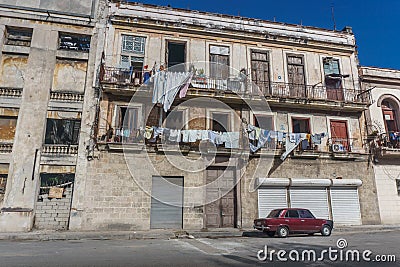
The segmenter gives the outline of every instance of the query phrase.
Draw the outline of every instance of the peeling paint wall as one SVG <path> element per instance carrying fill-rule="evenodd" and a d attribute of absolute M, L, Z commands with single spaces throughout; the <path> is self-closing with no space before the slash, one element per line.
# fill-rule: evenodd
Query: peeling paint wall
<path fill-rule="evenodd" d="M 82 93 L 84 92 L 85 83 L 86 79 L 87 66 L 87 62 L 85 61 L 61 60 L 57 60 L 54 72 L 52 88 L 52 91 L 58 91 Z"/>
<path fill-rule="evenodd" d="M 23 88 L 25 83 L 25 74 L 27 70 L 28 66 L 28 56 L 22 55 L 7 54 L 3 54 L 1 59 L 0 80 L 0 87 L 6 87 Z"/>
<path fill-rule="evenodd" d="M 17 118 L 11 117 L 0 117 L 0 142 L 13 142 L 15 134 L 17 122 Z"/>

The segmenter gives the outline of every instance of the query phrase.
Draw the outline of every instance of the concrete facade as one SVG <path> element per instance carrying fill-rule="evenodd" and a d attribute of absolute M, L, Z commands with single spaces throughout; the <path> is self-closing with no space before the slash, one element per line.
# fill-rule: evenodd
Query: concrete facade
<path fill-rule="evenodd" d="M 117 1 L 86 1 L 52 4 L 48 1 L 39 1 L 23 7 L 0 1 L 0 26 L 5 34 L 0 36 L 1 63 L 0 82 L 0 119 L 9 125 L 0 144 L 0 165 L 9 166 L 6 189 L 0 217 L 0 231 L 30 231 L 34 225 L 42 229 L 66 228 L 73 230 L 146 230 L 151 228 L 153 177 L 183 177 L 182 229 L 207 229 L 207 173 L 208 169 L 233 170 L 233 227 L 250 227 L 257 216 L 258 199 L 255 181 L 259 178 L 325 179 L 331 182 L 336 179 L 357 179 L 363 182 L 358 189 L 363 224 L 379 224 L 382 213 L 379 208 L 373 168 L 369 165 L 369 152 L 365 147 L 364 113 L 369 101 L 359 96 L 368 96 L 360 86 L 355 39 L 350 27 L 336 31 L 237 17 Z M 121 127 L 122 114 L 129 107 L 135 108 L 135 129 L 147 126 L 165 126 L 165 114 L 151 102 L 152 84 L 142 86 L 145 67 L 158 70 L 168 66 L 173 49 L 169 44 L 184 45 L 184 62 L 200 75 L 194 78 L 185 97 L 175 99 L 171 107 L 182 113 L 184 130 L 212 130 L 214 113 L 227 115 L 228 131 L 241 133 L 239 148 L 209 147 L 204 143 L 163 145 L 142 140 L 122 142 L 116 136 L 116 129 Z M 266 117 L 271 123 L 270 130 L 291 133 L 304 121 L 302 133 L 325 134 L 320 143 L 303 149 L 297 147 L 283 162 L 280 158 L 285 149 L 284 142 L 275 143 L 254 153 L 249 153 L 248 135 L 243 134 L 248 124 L 255 125 L 257 116 Z M 62 219 L 44 212 L 48 205 L 59 200 L 37 202 L 41 185 L 40 174 L 74 174 L 72 201 L 63 211 Z M 228 79 L 219 82 L 212 78 L 211 47 L 222 47 L 229 63 Z M 29 46 L 6 44 L 14 27 L 32 29 L 32 36 Z M 256 84 L 254 53 L 267 54 L 268 79 Z M 73 135 L 66 141 L 55 133 L 68 126 Z M 344 136 L 333 132 L 335 122 L 345 126 Z M 80 46 L 73 45 L 73 49 L 62 49 L 77 40 L 82 40 Z M 304 75 L 300 85 L 292 79 L 292 75 Z M 23 16 L 11 15 L 15 8 L 24 12 Z M 239 85 L 242 91 L 233 93 L 230 87 Z M 340 151 L 333 151 L 333 144 L 340 144 Z M 86 48 L 85 38 L 90 38 L 90 49 Z M 65 215 L 68 209 L 70 216 L 65 225 Z M 208 81 L 205 87 L 198 78 Z M 14 134 L 13 118 L 17 118 Z M 59 120 L 69 121 L 60 126 Z M 114 134 L 109 138 L 111 127 Z"/>
<path fill-rule="evenodd" d="M 399 162 L 400 156 L 400 147 L 390 134 L 400 131 L 399 125 L 400 119 L 400 71 L 389 69 L 370 67 L 360 67 L 360 73 L 363 89 L 371 91 L 372 103 L 366 113 L 367 117 L 366 127 L 368 131 L 371 151 L 374 158 L 373 165 L 380 209 L 380 215 L 383 224 L 396 224 L 400 215 L 400 197 L 399 193 L 400 177 L 400 166 Z M 391 129 L 386 116 L 395 116 L 388 121 L 394 121 L 394 126 L 398 129 Z M 388 103 L 390 106 L 387 113 L 384 112 L 387 108 Z"/>

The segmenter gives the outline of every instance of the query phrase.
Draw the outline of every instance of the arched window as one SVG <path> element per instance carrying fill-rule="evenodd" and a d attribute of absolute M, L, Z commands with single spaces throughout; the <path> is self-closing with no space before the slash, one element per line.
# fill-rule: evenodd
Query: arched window
<path fill-rule="evenodd" d="M 393 132 L 399 132 L 399 123 L 398 119 L 399 119 L 398 115 L 399 109 L 398 110 L 398 105 L 389 99 L 384 99 L 381 103 L 381 107 L 383 115 L 386 130 L 388 133 Z"/>

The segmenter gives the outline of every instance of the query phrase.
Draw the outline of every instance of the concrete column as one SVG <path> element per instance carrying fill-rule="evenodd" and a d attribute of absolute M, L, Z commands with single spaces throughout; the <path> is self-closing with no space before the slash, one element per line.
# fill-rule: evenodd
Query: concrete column
<path fill-rule="evenodd" d="M 30 52 L 28 60 L 28 69 L 24 78 L 24 83 L 22 99 L 18 119 L 8 182 L 3 208 L 0 215 L 0 232 L 21 231 L 30 231 L 33 225 L 34 209 L 39 188 L 39 173 L 40 153 L 44 138 L 47 113 L 47 109 L 53 77 L 56 59 L 55 53 L 57 48 L 58 32 L 50 29 L 52 28 L 41 25 L 40 27 L 34 29 L 32 39 Z"/>

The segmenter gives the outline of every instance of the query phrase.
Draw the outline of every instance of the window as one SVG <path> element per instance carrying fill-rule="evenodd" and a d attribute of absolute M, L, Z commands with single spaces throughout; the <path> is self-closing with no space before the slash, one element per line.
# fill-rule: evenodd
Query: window
<path fill-rule="evenodd" d="M 277 210 L 272 210 L 267 217 L 268 218 L 278 218 L 283 210 L 279 209 Z"/>
<path fill-rule="evenodd" d="M 398 195 L 400 195 L 400 179 L 396 179 L 396 183 L 397 191 Z"/>
<path fill-rule="evenodd" d="M 269 54 L 266 52 L 262 52 L 252 51 L 251 54 L 251 69 L 252 81 L 259 87 L 261 91 L 265 93 L 269 93 L 270 74 L 269 73 Z"/>
<path fill-rule="evenodd" d="M 40 176 L 40 195 L 49 193 L 50 187 L 59 186 L 65 186 L 69 184 L 74 182 L 75 174 L 73 173 L 41 173 Z"/>
<path fill-rule="evenodd" d="M 215 131 L 221 132 L 225 132 L 229 131 L 229 114 L 223 113 L 212 113 L 212 130 Z"/>
<path fill-rule="evenodd" d="M 230 52 L 229 47 L 211 45 L 210 48 L 210 77 L 216 79 L 227 79 L 229 76 L 229 58 Z"/>
<path fill-rule="evenodd" d="M 328 90 L 329 89 L 341 89 L 342 85 L 342 77 L 340 73 L 339 63 L 338 59 L 329 58 L 325 58 L 323 59 L 323 63 L 325 78 L 325 84 Z"/>
<path fill-rule="evenodd" d="M 175 66 L 172 70 L 175 71 L 185 71 L 185 65 L 181 65 L 185 63 L 185 57 L 186 45 L 185 43 L 169 42 L 168 41 L 167 48 L 167 64 L 168 68 Z"/>
<path fill-rule="evenodd" d="M 72 145 L 76 145 L 78 144 L 81 121 L 80 120 L 66 119 L 52 119 L 48 118 L 47 120 L 45 140 L 45 144 L 51 144 Z"/>
<path fill-rule="evenodd" d="M 89 52 L 90 46 L 90 36 L 82 35 L 67 33 L 59 33 L 59 49 L 68 50 L 78 51 Z"/>
<path fill-rule="evenodd" d="M 258 115 L 254 114 L 254 122 L 255 126 L 266 130 L 272 130 L 274 129 L 273 116 L 267 115 Z"/>
<path fill-rule="evenodd" d="M 16 128 L 17 121 L 17 117 L 13 117 L 3 116 L 1 117 L 0 118 L 0 142 L 12 142 L 14 139 Z"/>
<path fill-rule="evenodd" d="M 315 218 L 309 210 L 298 210 L 298 212 L 300 216 L 300 218 Z"/>
<path fill-rule="evenodd" d="M 183 111 L 169 111 L 171 112 L 167 112 L 165 122 L 165 127 L 171 129 L 178 129 L 180 130 L 184 128 L 184 122 L 183 115 Z"/>
<path fill-rule="evenodd" d="M 388 100 L 383 100 L 381 104 L 381 107 L 384 119 L 386 131 L 389 133 L 392 132 L 398 132 L 398 126 L 396 106 L 390 101 Z"/>
<path fill-rule="evenodd" d="M 146 38 L 145 37 L 141 37 L 128 35 L 122 35 L 122 51 L 125 52 L 131 53 L 144 54 L 145 50 L 145 42 Z"/>
<path fill-rule="evenodd" d="M 307 118 L 292 118 L 292 128 L 293 128 L 292 132 L 295 133 L 311 133 L 310 128 L 309 119 Z"/>
<path fill-rule="evenodd" d="M 285 215 L 286 218 L 299 218 L 299 214 L 297 210 L 288 210 Z"/>
<path fill-rule="evenodd" d="M 118 107 L 117 122 L 117 128 L 122 128 L 132 130 L 137 130 L 138 128 L 138 114 L 139 112 L 138 108 Z"/>
<path fill-rule="evenodd" d="M 29 47 L 31 43 L 33 29 L 22 28 L 12 27 L 7 27 L 6 30 L 6 40 L 5 44 L 9 45 L 22 46 L 27 46 Z"/>
<path fill-rule="evenodd" d="M 7 174 L 0 174 L 0 194 L 4 194 L 5 192 L 7 180 Z"/>

